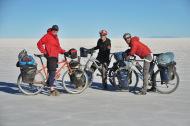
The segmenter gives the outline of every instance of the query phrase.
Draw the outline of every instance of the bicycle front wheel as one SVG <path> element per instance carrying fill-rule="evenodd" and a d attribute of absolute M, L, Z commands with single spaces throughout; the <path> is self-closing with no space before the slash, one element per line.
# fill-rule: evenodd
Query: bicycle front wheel
<path fill-rule="evenodd" d="M 21 73 L 18 77 L 17 82 L 19 88 L 21 92 L 27 95 L 35 95 L 41 92 L 45 84 L 45 79 L 41 72 L 39 72 L 37 71 L 33 82 L 28 82 L 30 83 L 23 82 Z"/>
<path fill-rule="evenodd" d="M 74 94 L 78 94 L 83 92 L 88 86 L 88 77 L 86 73 L 86 72 L 83 71 L 79 69 L 78 70 L 74 70 L 74 71 L 75 72 L 71 73 L 68 71 L 65 72 L 62 78 L 62 83 L 65 90 L 69 93 Z"/>
<path fill-rule="evenodd" d="M 179 84 L 179 76 L 177 72 L 175 71 L 174 71 L 173 75 L 174 73 L 174 78 L 172 80 L 168 80 L 170 81 L 166 83 L 165 81 L 164 84 L 161 80 L 160 75 L 160 70 L 157 70 L 154 77 L 154 81 L 157 91 L 162 94 L 169 94 L 173 92 L 178 88 Z"/>

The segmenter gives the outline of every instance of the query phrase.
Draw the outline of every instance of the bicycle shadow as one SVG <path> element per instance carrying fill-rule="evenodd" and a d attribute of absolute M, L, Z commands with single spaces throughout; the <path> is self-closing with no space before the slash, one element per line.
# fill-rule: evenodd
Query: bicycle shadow
<path fill-rule="evenodd" d="M 128 90 L 120 89 L 117 88 L 112 86 L 111 84 L 107 84 L 107 89 L 105 89 L 107 90 L 103 89 L 103 84 L 99 82 L 93 82 L 91 86 L 92 89 L 101 90 L 115 92 L 129 92 L 134 94 L 138 94 L 142 88 L 138 87 L 133 88 L 135 87 L 131 86 L 129 86 Z"/>
<path fill-rule="evenodd" d="M 4 82 L 0 82 L 0 92 L 8 93 L 9 94 L 20 95 L 24 95 L 19 89 L 16 83 Z M 50 95 L 49 88 L 45 88 L 38 94 L 42 94 L 48 96 Z M 62 95 L 62 93 L 67 94 L 67 92 L 63 90 L 63 89 L 59 87 L 58 90 Z"/>
<path fill-rule="evenodd" d="M 20 95 L 21 93 L 19 90 L 18 86 L 14 83 L 6 82 L 0 82 L 0 91 L 6 93 Z"/>

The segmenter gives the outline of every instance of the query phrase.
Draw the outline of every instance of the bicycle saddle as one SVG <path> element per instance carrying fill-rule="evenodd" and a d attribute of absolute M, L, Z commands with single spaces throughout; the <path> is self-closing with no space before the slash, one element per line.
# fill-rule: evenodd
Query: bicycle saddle
<path fill-rule="evenodd" d="M 157 57 L 163 53 L 159 53 L 158 54 L 154 54 L 152 55 Z"/>

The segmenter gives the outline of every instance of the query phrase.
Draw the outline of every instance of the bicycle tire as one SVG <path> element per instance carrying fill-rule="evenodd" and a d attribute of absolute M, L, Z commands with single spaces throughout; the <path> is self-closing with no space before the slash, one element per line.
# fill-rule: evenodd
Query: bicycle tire
<path fill-rule="evenodd" d="M 162 90 L 159 88 L 158 87 L 156 81 L 157 83 L 156 78 L 159 74 L 157 74 L 161 71 L 159 70 L 158 69 L 155 73 L 154 77 L 154 81 L 156 88 L 157 91 L 162 94 L 169 94 L 174 92 L 174 90 L 175 92 L 179 85 L 179 79 L 180 81 L 178 73 L 175 71 L 174 70 L 174 75 L 177 80 L 176 79 L 176 83 L 174 87 L 175 88 L 173 88 L 170 90 L 166 91 Z"/>
<path fill-rule="evenodd" d="M 82 71 L 84 75 L 85 79 L 85 83 L 82 89 L 78 90 L 79 91 L 73 90 L 75 91 L 70 90 L 66 85 L 65 81 L 66 79 L 65 80 L 66 75 L 69 75 L 69 70 L 68 70 L 63 74 L 62 79 L 62 83 L 63 87 L 68 93 L 75 94 L 79 94 L 83 92 L 88 86 L 89 85 L 88 82 L 88 77 L 85 71 Z"/>
<path fill-rule="evenodd" d="M 45 79 L 42 73 L 38 71 L 37 70 L 35 77 L 36 80 L 36 77 L 38 74 L 41 79 L 40 83 L 41 82 L 42 83 L 40 87 L 38 88 L 37 89 L 35 92 L 31 92 L 25 91 L 27 90 L 23 88 L 25 87 L 22 86 L 22 76 L 20 73 L 17 80 L 17 84 L 20 91 L 26 95 L 35 95 L 41 92 L 44 87 L 45 81 Z M 31 86 L 35 84 L 32 84 L 26 83 L 24 84 L 29 84 Z"/>
<path fill-rule="evenodd" d="M 94 73 L 90 71 L 85 70 L 86 73 L 88 77 L 88 87 L 90 87 L 92 85 L 94 77 Z"/>

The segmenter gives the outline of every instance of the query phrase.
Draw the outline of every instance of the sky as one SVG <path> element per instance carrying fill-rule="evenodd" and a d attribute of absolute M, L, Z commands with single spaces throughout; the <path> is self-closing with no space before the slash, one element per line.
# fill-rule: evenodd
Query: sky
<path fill-rule="evenodd" d="M 108 30 L 110 37 L 121 38 L 124 32 L 129 32 L 133 35 L 144 37 L 190 37 L 190 0 L 0 0 L 0 38 L 38 38 L 45 34 L 47 29 L 56 23 L 60 27 L 59 36 L 65 38 L 95 38 L 99 36 L 98 33 L 99 30 L 104 29 Z"/>

